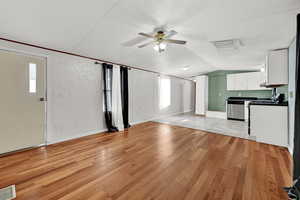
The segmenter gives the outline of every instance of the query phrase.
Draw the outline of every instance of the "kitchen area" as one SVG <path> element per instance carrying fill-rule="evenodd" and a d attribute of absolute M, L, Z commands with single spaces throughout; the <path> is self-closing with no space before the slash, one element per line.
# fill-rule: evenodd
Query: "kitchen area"
<path fill-rule="evenodd" d="M 292 93 L 288 91 L 289 77 L 289 48 L 272 50 L 267 53 L 265 64 L 257 71 L 232 71 L 226 70 L 209 73 L 196 78 L 196 103 L 195 114 L 208 118 L 219 118 L 219 120 L 227 120 L 230 127 L 237 123 L 243 126 L 247 127 L 247 133 L 248 137 L 243 137 L 260 142 L 279 146 L 288 147 L 290 142 L 289 133 L 289 105 L 288 101 Z"/>
<path fill-rule="evenodd" d="M 255 70 L 220 70 L 211 72 L 194 77 L 195 85 L 195 111 L 187 113 L 175 115 L 156 120 L 156 121 L 190 128 L 202 130 L 213 133 L 253 140 L 259 142 L 288 148 L 291 152 L 293 145 L 293 131 L 294 123 L 293 116 L 295 90 L 294 79 L 289 77 L 295 75 L 295 39 L 288 48 L 271 50 L 266 53 L 266 59 L 264 63 Z"/>
<path fill-rule="evenodd" d="M 271 90 L 271 98 L 251 97 L 231 97 L 227 98 L 227 119 L 230 120 L 248 121 L 248 134 L 257 141 L 270 144 L 287 147 L 288 145 L 288 102 L 286 99 L 286 94 L 278 92 L 278 88 L 288 85 L 288 49 L 279 49 L 277 50 L 269 51 L 266 60 L 265 67 L 259 72 L 239 73 L 227 75 L 227 89 L 232 91 L 237 90 Z"/>

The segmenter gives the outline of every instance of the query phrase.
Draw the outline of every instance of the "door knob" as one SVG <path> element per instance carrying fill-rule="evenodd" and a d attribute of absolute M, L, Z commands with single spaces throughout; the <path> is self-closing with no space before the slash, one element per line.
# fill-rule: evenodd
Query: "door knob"
<path fill-rule="evenodd" d="M 47 101 L 46 98 L 42 97 L 38 100 L 42 101 L 40 102 Z"/>

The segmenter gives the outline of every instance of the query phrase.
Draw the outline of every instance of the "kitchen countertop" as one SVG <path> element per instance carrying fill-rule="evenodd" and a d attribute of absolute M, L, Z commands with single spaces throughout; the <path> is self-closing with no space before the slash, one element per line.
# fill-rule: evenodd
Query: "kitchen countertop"
<path fill-rule="evenodd" d="M 288 102 L 287 101 L 279 103 L 277 103 L 270 101 L 250 101 L 249 104 L 249 106 L 254 105 L 270 106 L 288 106 Z"/>
<path fill-rule="evenodd" d="M 225 100 L 230 101 L 249 101 L 264 100 L 272 100 L 269 98 L 264 98 L 250 97 L 230 97 Z"/>

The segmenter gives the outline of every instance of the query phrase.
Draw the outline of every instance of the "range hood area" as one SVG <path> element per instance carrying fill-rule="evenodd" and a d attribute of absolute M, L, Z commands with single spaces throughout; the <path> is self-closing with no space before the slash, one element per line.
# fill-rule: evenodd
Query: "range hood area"
<path fill-rule="evenodd" d="M 271 88 L 276 88 L 281 87 L 287 85 L 285 84 L 276 84 L 278 85 L 272 84 L 268 84 L 265 82 L 264 82 L 260 84 L 260 87 Z"/>

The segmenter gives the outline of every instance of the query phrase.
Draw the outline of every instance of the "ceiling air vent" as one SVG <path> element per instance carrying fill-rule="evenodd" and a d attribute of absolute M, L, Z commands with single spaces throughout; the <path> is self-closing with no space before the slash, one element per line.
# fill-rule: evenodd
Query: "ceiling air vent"
<path fill-rule="evenodd" d="M 217 49 L 222 50 L 238 50 L 242 45 L 243 47 L 243 45 L 240 39 L 232 39 L 228 40 L 224 40 L 216 41 L 212 41 L 212 43 Z"/>
<path fill-rule="evenodd" d="M 4 188 L 0 189 L 0 200 L 11 200 L 15 198 L 16 198 L 16 196 L 15 185 L 11 185 L 11 186 Z"/>

